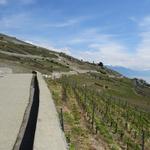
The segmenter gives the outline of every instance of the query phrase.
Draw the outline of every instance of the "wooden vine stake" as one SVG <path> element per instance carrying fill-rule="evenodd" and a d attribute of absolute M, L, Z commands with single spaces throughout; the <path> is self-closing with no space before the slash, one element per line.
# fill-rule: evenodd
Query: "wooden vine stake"
<path fill-rule="evenodd" d="M 142 131 L 142 139 L 141 150 L 145 150 L 145 133 L 143 129 Z"/>
<path fill-rule="evenodd" d="M 94 124 L 95 112 L 95 104 L 93 102 L 93 104 L 92 117 L 92 130 L 94 128 Z"/>
<path fill-rule="evenodd" d="M 63 115 L 63 111 L 61 107 L 60 117 L 60 121 L 62 130 L 64 131 L 64 122 Z"/>

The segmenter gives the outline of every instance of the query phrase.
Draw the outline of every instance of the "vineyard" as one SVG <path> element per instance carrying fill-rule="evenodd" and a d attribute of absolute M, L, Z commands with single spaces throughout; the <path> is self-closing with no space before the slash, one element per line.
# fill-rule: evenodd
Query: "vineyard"
<path fill-rule="evenodd" d="M 118 96 L 109 92 L 106 92 L 109 86 L 105 86 L 101 83 L 97 82 L 91 85 L 89 81 L 96 81 L 100 80 L 94 76 L 90 74 L 91 75 L 84 75 L 80 77 L 77 75 L 66 77 L 64 77 L 54 82 L 59 84 L 61 88 L 61 96 L 58 98 L 61 99 L 62 103 L 66 103 L 69 99 L 71 95 L 73 95 L 84 117 L 85 123 L 86 121 L 89 132 L 96 135 L 100 135 L 103 140 L 108 144 L 109 149 L 113 149 L 136 150 L 150 150 L 150 113 L 139 107 L 139 106 L 129 102 L 126 98 Z M 71 142 L 70 136 L 69 138 L 68 142 Z M 53 91 L 53 95 L 54 93 L 56 91 Z M 50 83 L 50 81 L 47 82 Z M 65 120 L 64 123 L 65 126 Z M 60 106 L 61 108 L 61 103 Z"/>

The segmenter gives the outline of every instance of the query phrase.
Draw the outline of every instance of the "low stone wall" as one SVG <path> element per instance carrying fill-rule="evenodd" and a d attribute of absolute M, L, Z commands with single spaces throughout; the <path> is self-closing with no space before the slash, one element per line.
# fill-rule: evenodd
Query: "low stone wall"
<path fill-rule="evenodd" d="M 55 105 L 50 92 L 45 81 L 44 80 L 41 74 L 38 74 L 39 87 L 40 91 L 40 101 L 38 117 L 35 135 L 34 146 L 33 150 L 68 150 L 67 145 L 65 137 L 60 125 L 59 118 L 56 110 Z"/>

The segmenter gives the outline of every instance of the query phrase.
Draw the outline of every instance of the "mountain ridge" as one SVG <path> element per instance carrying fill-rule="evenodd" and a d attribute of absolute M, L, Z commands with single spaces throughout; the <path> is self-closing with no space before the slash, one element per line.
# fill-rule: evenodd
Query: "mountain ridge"
<path fill-rule="evenodd" d="M 131 69 L 126 67 L 118 66 L 106 66 L 109 68 L 119 72 L 120 73 L 130 78 L 137 78 L 145 80 L 150 83 L 150 70 L 139 70 Z"/>

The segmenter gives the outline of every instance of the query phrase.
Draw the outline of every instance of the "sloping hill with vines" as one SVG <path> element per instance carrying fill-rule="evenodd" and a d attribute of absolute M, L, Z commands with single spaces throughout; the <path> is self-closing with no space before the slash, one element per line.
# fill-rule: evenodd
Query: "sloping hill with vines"
<path fill-rule="evenodd" d="M 55 80 L 48 79 L 47 82 L 51 91 L 52 91 L 58 111 L 62 108 L 64 112 L 64 130 L 70 146 L 73 150 L 80 149 L 99 149 L 93 141 L 101 141 L 97 143 L 104 143 L 100 145 L 104 149 L 111 149 L 115 150 L 119 149 L 138 150 L 149 150 L 150 146 L 150 98 L 148 94 L 144 96 L 137 91 L 137 85 L 134 84 L 135 80 L 131 80 L 126 78 L 111 78 L 106 75 L 103 75 L 95 73 L 88 73 L 86 74 L 74 75 L 67 77 L 63 77 L 59 79 Z M 150 91 L 150 87 L 147 87 L 147 91 Z"/>
<path fill-rule="evenodd" d="M 124 150 L 150 150 L 150 85 L 145 82 L 145 81 L 137 79 L 130 79 L 125 77 L 117 72 L 110 69 L 103 65 L 103 63 L 96 64 L 77 59 L 64 53 L 60 53 L 30 44 L 6 35 L 0 34 L 0 67 L 8 67 L 12 69 L 14 73 L 17 72 L 32 72 L 32 70 L 37 70 L 43 74 L 55 101 L 56 106 L 59 114 L 61 111 L 60 122 L 65 133 L 70 150 L 97 150 L 101 149 Z M 55 72 L 60 73 L 65 72 L 67 76 L 60 76 L 60 78 L 50 78 Z M 70 71 L 74 71 L 74 74 L 69 74 Z"/>

